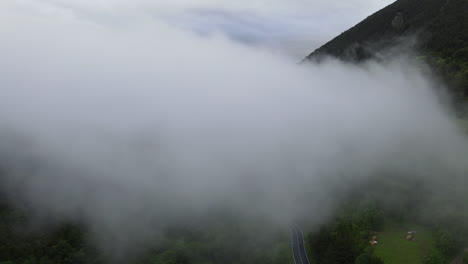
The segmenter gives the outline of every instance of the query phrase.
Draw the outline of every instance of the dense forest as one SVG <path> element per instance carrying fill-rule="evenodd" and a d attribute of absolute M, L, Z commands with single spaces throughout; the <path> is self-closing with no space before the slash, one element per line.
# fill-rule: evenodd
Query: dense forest
<path fill-rule="evenodd" d="M 127 250 L 121 255 L 117 252 L 109 252 L 103 249 L 94 232 L 84 223 L 78 222 L 73 219 L 61 220 L 52 218 L 38 219 L 33 210 L 26 204 L 10 203 L 6 197 L 2 196 L 0 207 L 0 264 L 96 264 L 119 263 L 152 264 L 177 264 L 240 263 L 259 263 L 292 264 L 293 260 L 291 253 L 289 241 L 289 232 L 271 223 L 266 219 L 259 219 L 255 221 L 242 219 L 233 212 L 218 210 L 205 218 L 199 219 L 188 225 L 175 225 L 166 227 L 161 234 L 154 235 L 149 241 L 136 245 L 126 245 L 133 250 Z"/>

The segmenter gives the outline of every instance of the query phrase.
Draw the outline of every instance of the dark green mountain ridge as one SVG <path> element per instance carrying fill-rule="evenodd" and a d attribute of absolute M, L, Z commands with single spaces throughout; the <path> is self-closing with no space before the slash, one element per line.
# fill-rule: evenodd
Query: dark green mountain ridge
<path fill-rule="evenodd" d="M 355 26 L 349 29 L 311 53 L 305 60 L 319 60 L 324 56 L 331 56 L 350 61 L 362 61 L 371 57 L 378 52 L 388 49 L 396 44 L 407 43 L 416 40 L 412 47 L 420 58 L 426 59 L 442 77 L 448 81 L 452 91 L 458 99 L 465 101 L 468 99 L 468 0 L 398 0 L 367 18 Z"/>

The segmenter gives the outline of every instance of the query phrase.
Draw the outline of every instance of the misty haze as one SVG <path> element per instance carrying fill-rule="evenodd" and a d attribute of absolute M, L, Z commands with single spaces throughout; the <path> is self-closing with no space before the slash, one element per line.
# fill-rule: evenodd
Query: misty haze
<path fill-rule="evenodd" d="M 241 0 L 237 2 L 202 0 L 153 1 L 2 0 L 0 10 L 0 264 L 97 263 L 176 264 L 201 263 L 348 264 L 414 263 L 419 264 L 468 263 L 468 2 L 464 0 L 412 0 L 296 1 Z"/>

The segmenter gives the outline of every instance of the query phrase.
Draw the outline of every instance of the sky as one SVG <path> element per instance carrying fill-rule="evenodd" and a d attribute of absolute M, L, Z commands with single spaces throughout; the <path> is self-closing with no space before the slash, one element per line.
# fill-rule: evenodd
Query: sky
<path fill-rule="evenodd" d="M 351 0 L 347 1 L 337 0 L 241 0 L 237 1 L 219 0 L 159 0 L 155 1 L 145 0 L 18 0 L 17 3 L 21 4 L 24 8 L 52 15 L 72 16 L 77 18 L 118 27 L 127 25 L 136 19 L 160 20 L 175 27 L 205 36 L 220 34 L 224 35 L 234 41 L 249 45 L 259 46 L 274 52 L 291 56 L 300 59 L 307 55 L 316 48 L 330 40 L 335 36 L 359 22 L 374 12 L 393 2 L 392 0 Z"/>

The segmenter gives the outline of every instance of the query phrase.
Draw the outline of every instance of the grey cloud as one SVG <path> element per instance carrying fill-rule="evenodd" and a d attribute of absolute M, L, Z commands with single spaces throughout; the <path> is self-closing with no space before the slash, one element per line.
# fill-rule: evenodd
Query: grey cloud
<path fill-rule="evenodd" d="M 177 14 L 165 15 L 156 15 L 156 19 L 161 19 L 174 26 L 194 32 L 203 36 L 211 37 L 212 35 L 221 34 L 226 36 L 234 41 L 249 45 L 259 46 L 280 51 L 287 54 L 294 54 L 297 60 L 305 56 L 308 52 L 325 40 L 328 29 L 319 21 L 319 16 L 290 16 L 286 15 L 282 16 L 263 16 L 255 13 L 244 11 L 233 11 L 218 9 L 197 8 L 183 11 Z"/>

